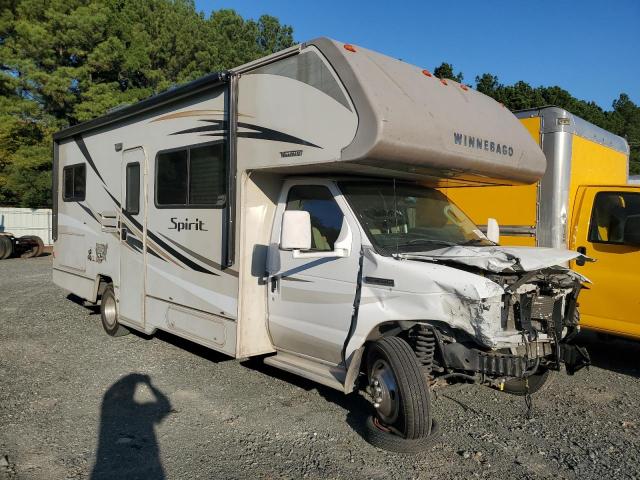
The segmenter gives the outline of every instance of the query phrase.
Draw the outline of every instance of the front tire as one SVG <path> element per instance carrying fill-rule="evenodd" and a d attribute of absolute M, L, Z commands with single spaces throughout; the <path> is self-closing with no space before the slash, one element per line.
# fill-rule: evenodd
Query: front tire
<path fill-rule="evenodd" d="M 420 365 L 415 354 L 406 341 L 396 337 L 387 337 L 373 343 L 369 349 L 367 357 L 367 366 L 369 383 L 372 389 L 374 400 L 377 405 L 375 416 L 375 423 L 402 438 L 411 440 L 424 438 L 430 435 L 432 425 L 430 392 Z M 374 442 L 376 438 L 369 437 L 370 443 Z"/>
<path fill-rule="evenodd" d="M 117 304 L 115 295 L 113 285 L 109 284 L 105 289 L 102 295 L 100 309 L 102 325 L 106 333 L 111 336 L 114 337 L 122 336 L 130 333 L 128 329 L 119 324 L 118 319 Z"/>

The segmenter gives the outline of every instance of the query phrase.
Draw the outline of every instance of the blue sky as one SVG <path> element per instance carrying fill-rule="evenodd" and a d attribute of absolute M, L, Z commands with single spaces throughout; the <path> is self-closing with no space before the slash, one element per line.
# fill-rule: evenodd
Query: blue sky
<path fill-rule="evenodd" d="M 594 101 L 607 110 L 622 91 L 627 93 L 636 104 L 640 103 L 640 0 L 597 1 L 591 0 L 572 1 L 558 0 L 519 1 L 494 0 L 490 1 L 450 0 L 372 1 L 236 0 L 196 0 L 196 7 L 205 13 L 222 8 L 232 8 L 247 18 L 256 18 L 265 13 L 278 17 L 281 22 L 293 26 L 295 39 L 302 42 L 321 35 L 360 45 L 426 68 L 432 69 L 443 61 L 452 63 L 456 71 L 463 71 L 466 82 L 473 85 L 476 75 L 487 72 L 497 75 L 503 84 L 523 80 L 534 86 L 560 85 L 578 98 Z"/>

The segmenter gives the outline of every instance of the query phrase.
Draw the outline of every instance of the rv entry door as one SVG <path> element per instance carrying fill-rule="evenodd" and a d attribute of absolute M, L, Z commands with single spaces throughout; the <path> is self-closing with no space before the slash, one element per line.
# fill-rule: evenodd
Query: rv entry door
<path fill-rule="evenodd" d="M 145 215 L 146 204 L 144 192 L 145 152 L 141 146 L 123 151 L 122 172 L 122 212 L 120 226 L 121 253 L 120 258 L 119 309 L 119 315 L 125 324 L 130 323 L 144 327 L 144 296 L 145 288 L 144 261 L 146 228 Z"/>

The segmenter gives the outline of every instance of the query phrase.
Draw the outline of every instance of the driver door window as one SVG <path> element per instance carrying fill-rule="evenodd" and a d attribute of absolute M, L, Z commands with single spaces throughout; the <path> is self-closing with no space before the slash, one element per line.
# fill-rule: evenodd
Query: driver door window
<path fill-rule="evenodd" d="M 629 243 L 633 244 L 637 242 L 629 240 L 640 238 L 640 194 L 625 192 L 599 192 L 596 196 L 594 202 L 588 240 L 592 243 L 621 244 Z"/>
<path fill-rule="evenodd" d="M 286 210 L 303 211 L 309 212 L 311 219 L 311 251 L 333 251 L 335 243 L 339 235 L 343 219 L 343 214 L 328 188 L 323 186 L 311 185 L 299 185 L 291 188 L 288 193 Z"/>

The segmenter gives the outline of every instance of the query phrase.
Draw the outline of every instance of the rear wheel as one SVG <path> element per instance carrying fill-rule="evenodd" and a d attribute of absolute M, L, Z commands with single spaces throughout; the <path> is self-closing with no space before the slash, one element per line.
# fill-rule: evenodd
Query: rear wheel
<path fill-rule="evenodd" d="M 0 260 L 6 259 L 12 255 L 13 251 L 13 244 L 12 239 L 5 235 L 0 235 Z"/>
<path fill-rule="evenodd" d="M 22 242 L 28 243 L 30 248 L 26 250 L 21 254 L 21 258 L 32 258 L 37 257 L 41 255 L 44 249 L 44 245 L 42 239 L 37 236 L 24 236 L 19 239 Z"/>
<path fill-rule="evenodd" d="M 100 307 L 102 325 L 107 334 L 113 337 L 123 336 L 131 332 L 127 329 L 118 323 L 117 304 L 114 290 L 112 284 L 109 284 L 103 292 Z"/>
<path fill-rule="evenodd" d="M 405 341 L 397 337 L 387 337 L 373 343 L 369 349 L 367 359 L 368 377 L 374 399 L 376 410 L 371 423 L 381 431 L 403 439 L 415 440 L 427 437 L 431 432 L 430 392 L 415 354 Z M 378 437 L 371 435 L 367 438 L 372 444 L 388 449 L 388 446 L 375 444 Z"/>

